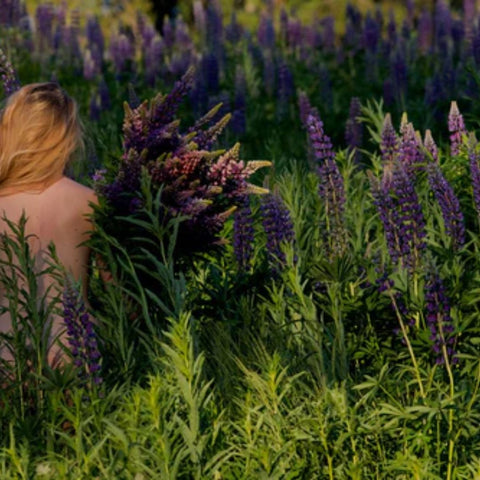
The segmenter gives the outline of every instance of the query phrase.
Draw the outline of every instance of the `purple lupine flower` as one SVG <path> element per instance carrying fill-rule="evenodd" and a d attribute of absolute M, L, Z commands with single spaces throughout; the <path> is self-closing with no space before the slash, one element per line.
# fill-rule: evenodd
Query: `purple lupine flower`
<path fill-rule="evenodd" d="M 193 69 L 189 69 L 182 77 L 180 80 L 176 81 L 170 93 L 166 95 L 164 100 L 154 112 L 153 122 L 157 124 L 166 125 L 173 120 L 181 102 L 185 96 L 192 88 L 194 79 L 194 73 Z"/>
<path fill-rule="evenodd" d="M 376 53 L 380 39 L 381 32 L 381 28 L 373 16 L 369 13 L 366 14 L 363 35 L 364 45 L 367 51 L 374 53 Z"/>
<path fill-rule="evenodd" d="M 67 278 L 65 284 L 63 295 L 63 316 L 67 331 L 67 337 L 73 359 L 74 366 L 78 369 L 78 376 L 83 385 L 91 388 L 95 385 L 100 385 L 103 380 L 101 376 L 101 355 L 98 348 L 97 336 L 94 329 L 94 324 L 87 310 L 79 292 L 71 281 Z"/>
<path fill-rule="evenodd" d="M 166 47 L 169 51 L 173 48 L 175 40 L 175 35 L 173 19 L 169 17 L 164 17 L 161 31 L 163 40 Z"/>
<path fill-rule="evenodd" d="M 244 29 L 240 22 L 237 20 L 237 16 L 235 11 L 233 11 L 231 16 L 230 23 L 226 26 L 225 31 L 225 39 L 233 45 L 235 45 L 240 41 L 244 35 Z"/>
<path fill-rule="evenodd" d="M 358 118 L 361 114 L 361 106 L 360 101 L 358 97 L 352 97 L 350 102 L 349 113 L 349 117 L 346 123 L 345 139 L 350 150 L 355 150 L 354 157 L 357 162 L 361 153 L 357 150 L 361 147 L 363 138 L 363 127 L 361 123 Z"/>
<path fill-rule="evenodd" d="M 397 158 L 398 152 L 399 142 L 394 128 L 392 124 L 391 116 L 388 112 L 384 119 L 381 136 L 381 141 L 380 148 L 382 156 L 382 160 L 384 164 L 391 162 Z"/>
<path fill-rule="evenodd" d="M 156 35 L 151 41 L 144 51 L 144 59 L 145 77 L 148 84 L 152 86 L 155 84 L 156 79 L 160 76 L 162 67 L 164 54 L 164 44 L 162 39 L 160 36 Z"/>
<path fill-rule="evenodd" d="M 13 27 L 17 26 L 21 19 L 25 14 L 25 9 L 21 0 L 7 0 L 0 3 L 0 26 Z"/>
<path fill-rule="evenodd" d="M 399 140 L 398 157 L 399 161 L 403 164 L 408 175 L 414 180 L 416 170 L 420 168 L 424 160 L 424 156 L 420 141 L 411 122 L 405 121 L 405 122 L 401 129 L 401 135 Z"/>
<path fill-rule="evenodd" d="M 415 9 L 414 0 L 407 0 L 406 11 L 407 9 L 407 14 L 406 21 L 411 29 L 413 27 L 414 19 L 414 13 Z"/>
<path fill-rule="evenodd" d="M 335 18 L 330 15 L 321 19 L 321 24 L 323 33 L 322 38 L 322 45 L 325 50 L 330 51 L 334 51 L 336 38 L 335 35 Z"/>
<path fill-rule="evenodd" d="M 273 50 L 275 46 L 275 32 L 272 17 L 264 14 L 261 17 L 260 22 L 257 33 L 258 41 L 259 45 L 263 48 Z"/>
<path fill-rule="evenodd" d="M 193 63 L 193 54 L 191 49 L 181 49 L 173 52 L 168 67 L 168 71 L 171 75 L 172 78 L 177 78 L 183 75 Z"/>
<path fill-rule="evenodd" d="M 20 84 L 18 80 L 17 75 L 11 63 L 7 58 L 4 52 L 0 48 L 0 77 L 2 81 L 3 89 L 5 96 L 9 96 L 20 88 Z"/>
<path fill-rule="evenodd" d="M 267 251 L 267 257 L 272 273 L 276 276 L 282 271 L 286 264 L 286 256 L 282 246 L 285 244 L 293 244 L 295 237 L 293 226 L 289 211 L 280 196 L 273 194 L 267 194 L 262 197 L 260 209 L 262 216 L 262 224 L 267 237 L 266 249 Z"/>
<path fill-rule="evenodd" d="M 306 121 L 307 132 L 309 136 L 310 144 L 318 164 L 320 165 L 329 159 L 333 160 L 335 157 L 335 153 L 330 138 L 324 133 L 323 123 L 319 117 L 310 112 Z"/>
<path fill-rule="evenodd" d="M 294 50 L 301 45 L 302 33 L 302 24 L 299 19 L 292 18 L 288 18 L 286 34 L 287 44 L 290 47 Z"/>
<path fill-rule="evenodd" d="M 456 51 L 459 51 L 461 45 L 464 39 L 465 35 L 465 31 L 463 22 L 458 19 L 453 21 L 451 30 L 452 38 Z"/>
<path fill-rule="evenodd" d="M 345 200 L 344 182 L 335 159 L 335 153 L 330 139 L 325 133 L 323 129 L 323 124 L 319 117 L 311 114 L 307 117 L 307 130 L 311 147 L 313 151 L 317 165 L 317 173 L 319 177 L 319 195 L 323 202 L 325 211 L 326 223 L 327 244 L 329 249 L 328 255 L 333 256 L 342 254 L 346 247 L 346 232 L 344 222 Z"/>
<path fill-rule="evenodd" d="M 305 92 L 301 91 L 298 94 L 298 100 L 299 112 L 301 121 L 304 128 L 308 129 L 307 122 L 308 116 L 311 115 L 319 117 L 319 114 L 317 108 L 311 106 L 309 99 Z M 322 127 L 323 129 L 323 122 Z"/>
<path fill-rule="evenodd" d="M 90 81 L 94 79 L 97 74 L 99 73 L 97 67 L 96 63 L 93 58 L 90 50 L 86 49 L 84 54 L 83 63 L 83 75 L 85 79 Z"/>
<path fill-rule="evenodd" d="M 206 38 L 206 16 L 202 1 L 200 0 L 195 0 L 193 3 L 193 14 L 194 20 L 195 30 L 204 42 Z"/>
<path fill-rule="evenodd" d="M 224 37 L 223 20 L 223 15 L 221 6 L 218 0 L 210 0 L 206 8 L 206 36 L 208 51 L 217 58 L 217 62 L 221 63 L 221 60 L 223 56 L 223 41 Z"/>
<path fill-rule="evenodd" d="M 249 272 L 253 266 L 251 264 L 254 251 L 254 223 L 250 204 L 250 200 L 248 196 L 246 196 L 239 209 L 235 211 L 234 217 L 233 234 L 233 243 L 235 256 L 240 270 L 242 271 Z"/>
<path fill-rule="evenodd" d="M 425 318 L 431 334 L 430 339 L 432 342 L 432 349 L 436 356 L 436 364 L 444 364 L 446 360 L 452 363 L 457 363 L 458 359 L 455 354 L 454 348 L 456 340 L 452 319 L 450 313 L 450 302 L 446 294 L 444 285 L 438 273 L 430 271 L 427 275 L 425 285 L 425 307 L 426 311 Z"/>
<path fill-rule="evenodd" d="M 431 132 L 428 128 L 425 132 L 424 142 L 424 146 L 427 152 L 431 155 L 432 159 L 434 162 L 438 162 L 438 154 L 439 156 L 438 148 L 432 136 Z"/>
<path fill-rule="evenodd" d="M 457 250 L 463 246 L 465 242 L 465 224 L 463 215 L 461 211 L 459 200 L 453 189 L 444 176 L 437 163 L 430 163 L 427 168 L 429 184 L 440 207 L 445 226 L 446 233 L 451 239 L 453 249 Z"/>
<path fill-rule="evenodd" d="M 113 35 L 110 40 L 110 45 L 109 50 L 110 58 L 112 62 L 116 73 L 121 73 L 126 69 L 127 63 L 133 61 L 135 52 L 134 47 L 130 39 L 127 35 L 120 33 L 122 34 Z"/>
<path fill-rule="evenodd" d="M 97 17 L 89 17 L 86 25 L 87 47 L 91 54 L 92 59 L 95 64 L 95 71 L 100 72 L 102 68 L 104 55 L 105 42 L 102 30 L 99 22 Z"/>
<path fill-rule="evenodd" d="M 319 185 L 318 189 L 319 195 L 323 202 L 326 220 L 325 231 L 325 243 L 328 248 L 327 256 L 341 256 L 345 251 L 347 247 L 347 237 L 344 218 L 346 198 L 345 198 L 344 181 L 337 164 L 333 158 L 327 158 L 318 168 L 317 172 L 319 177 Z"/>
<path fill-rule="evenodd" d="M 476 17 L 476 0 L 463 0 L 463 17 L 465 34 L 468 39 L 472 38 L 471 37 L 474 21 Z"/>
<path fill-rule="evenodd" d="M 381 182 L 372 179 L 372 193 L 376 207 L 383 225 L 388 249 L 393 263 L 400 263 L 410 271 L 414 271 L 419 264 L 422 251 L 426 248 L 425 239 L 426 234 L 424 216 L 413 184 L 403 165 L 396 161 L 389 164 L 386 168 Z"/>
<path fill-rule="evenodd" d="M 454 156 L 459 154 L 460 150 L 460 146 L 462 143 L 462 137 L 466 132 L 465 126 L 462 114 L 459 111 L 458 106 L 456 101 L 452 101 L 448 119 L 448 128 L 450 133 L 450 137 L 451 155 Z"/>
<path fill-rule="evenodd" d="M 446 58 L 449 53 L 448 48 L 450 43 L 448 43 L 451 31 L 451 24 L 452 20 L 450 11 L 447 3 L 443 0 L 438 0 L 435 5 L 434 22 L 435 28 L 435 32 L 434 36 L 435 40 L 435 48 L 441 58 Z"/>
<path fill-rule="evenodd" d="M 39 47 L 40 51 L 47 50 L 52 46 L 53 38 L 53 8 L 51 4 L 40 4 L 37 8 L 35 13 L 36 27 L 37 34 L 39 35 L 40 39 L 38 47 Z"/>
<path fill-rule="evenodd" d="M 183 50 L 189 50 L 193 49 L 193 42 L 191 37 L 189 31 L 188 27 L 181 17 L 176 20 L 175 27 L 175 44 L 176 48 Z"/>
<path fill-rule="evenodd" d="M 387 38 L 390 45 L 393 46 L 396 44 L 397 40 L 397 27 L 393 10 L 390 10 L 389 16 L 389 20 L 387 26 Z"/>

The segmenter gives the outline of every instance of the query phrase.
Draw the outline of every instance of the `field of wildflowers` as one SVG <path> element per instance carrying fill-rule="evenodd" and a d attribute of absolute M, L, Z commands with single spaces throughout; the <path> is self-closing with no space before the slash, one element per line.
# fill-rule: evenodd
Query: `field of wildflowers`
<path fill-rule="evenodd" d="M 91 273 L 86 306 L 76 285 L 64 281 L 52 247 L 50 266 L 36 273 L 25 236 L 25 218 L 10 227 L 15 234 L 4 239 L 0 272 L 14 329 L 0 340 L 16 354 L 15 368 L 4 365 L 0 394 L 0 478 L 5 479 L 449 479 L 480 479 L 480 146 L 475 136 L 480 116 L 480 8 L 471 0 L 449 4 L 442 0 L 425 8 L 407 0 L 401 20 L 378 9 L 362 13 L 353 2 L 346 7 L 340 32 L 332 17 L 312 18 L 308 24 L 266 0 L 256 30 L 247 29 L 233 15 L 226 23 L 219 1 L 193 2 L 193 21 L 165 21 L 161 36 L 144 14 L 106 33 L 96 18 L 46 3 L 29 12 L 19 0 L 0 0 L 1 95 L 4 99 L 21 84 L 55 79 L 79 102 L 88 139 L 84 157 L 71 165 L 68 175 L 96 189 L 100 201 L 93 216 Z M 61 371 L 49 368 L 43 330 L 53 311 L 63 313 L 73 361 Z M 36 298 L 38 276 L 56 276 L 63 293 L 52 300 Z M 114 279 L 104 282 L 105 266 Z"/>

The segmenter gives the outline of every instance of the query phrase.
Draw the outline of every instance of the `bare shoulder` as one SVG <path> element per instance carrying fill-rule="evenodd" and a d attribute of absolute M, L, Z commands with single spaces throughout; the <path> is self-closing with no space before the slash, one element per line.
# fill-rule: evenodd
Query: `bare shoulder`
<path fill-rule="evenodd" d="M 87 205 L 90 203 L 98 203 L 97 197 L 94 190 L 71 179 L 67 177 L 63 177 L 60 181 L 57 182 L 59 192 L 61 197 L 68 198 L 70 202 Z"/>

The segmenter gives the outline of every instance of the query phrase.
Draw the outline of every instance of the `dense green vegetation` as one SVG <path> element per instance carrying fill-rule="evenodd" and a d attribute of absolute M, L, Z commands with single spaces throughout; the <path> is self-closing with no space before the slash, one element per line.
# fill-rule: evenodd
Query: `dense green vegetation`
<path fill-rule="evenodd" d="M 92 266 L 86 307 L 75 285 L 65 281 L 52 249 L 52 265 L 35 274 L 22 220 L 4 240 L 0 282 L 7 286 L 7 307 L 17 322 L 12 335 L 3 335 L 2 344 L 15 350 L 16 366 L 4 366 L 0 396 L 0 478 L 4 479 L 240 479 L 467 479 L 480 477 L 479 427 L 480 151 L 475 135 L 478 111 L 478 13 L 469 1 L 455 11 L 440 1 L 433 10 L 405 9 L 397 19 L 348 7 L 341 35 L 328 18 L 306 21 L 274 8 L 262 10 L 257 30 L 226 22 L 218 2 L 197 10 L 191 28 L 181 21 L 166 23 L 162 38 L 154 32 L 148 19 L 141 15 L 106 39 L 95 23 L 49 6 L 33 15 L 35 29 L 28 28 L 14 1 L 0 2 L 0 42 L 4 97 L 16 78 L 23 83 L 54 78 L 79 101 L 87 135 L 87 153 L 67 173 L 97 190 L 100 202 L 92 219 Z M 43 328 L 53 311 L 63 315 L 67 324 L 80 327 L 70 366 L 58 371 L 47 366 Z M 37 276 L 58 277 L 59 296 L 43 303 L 36 296 Z M 106 282 L 102 271 L 106 266 L 113 279 Z"/>

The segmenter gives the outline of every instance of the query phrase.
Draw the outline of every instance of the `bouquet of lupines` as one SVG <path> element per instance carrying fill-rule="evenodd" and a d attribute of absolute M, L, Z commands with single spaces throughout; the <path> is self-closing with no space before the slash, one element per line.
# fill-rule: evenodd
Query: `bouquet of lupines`
<path fill-rule="evenodd" d="M 107 213 L 106 220 L 116 217 L 141 217 L 147 202 L 145 192 L 141 188 L 143 180 L 148 179 L 149 193 L 153 199 L 159 194 L 162 208 L 158 213 L 160 224 L 165 225 L 173 218 L 182 218 L 177 237 L 177 252 L 189 253 L 208 250 L 211 246 L 220 242 L 220 233 L 227 218 L 251 193 L 266 193 L 265 189 L 253 185 L 248 182 L 249 177 L 259 168 L 270 165 L 269 161 L 255 161 L 245 162 L 239 158 L 239 143 L 227 150 L 211 150 L 230 118 L 229 113 L 218 120 L 219 105 L 212 109 L 183 134 L 180 130 L 180 122 L 174 118 L 181 103 L 193 85 L 193 71 L 189 70 L 175 85 L 170 93 L 165 95 L 160 94 L 150 101 L 146 101 L 135 107 L 125 105 L 125 118 L 123 128 L 123 154 L 119 164 L 109 181 L 106 175 L 97 178 L 97 190 L 104 199 Z M 119 234 L 121 240 L 128 241 L 123 228 Z"/>

